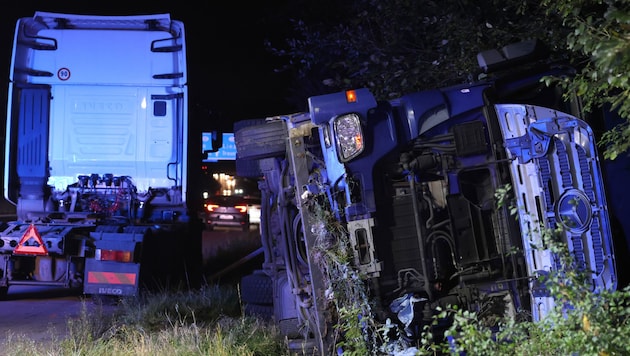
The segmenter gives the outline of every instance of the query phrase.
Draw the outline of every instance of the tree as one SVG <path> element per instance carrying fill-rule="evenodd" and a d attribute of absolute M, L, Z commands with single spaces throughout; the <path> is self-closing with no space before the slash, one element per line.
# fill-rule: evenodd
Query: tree
<path fill-rule="evenodd" d="M 563 24 L 572 30 L 568 35 L 566 42 L 569 50 L 586 57 L 588 60 L 576 77 L 564 82 L 565 86 L 574 91 L 582 97 L 587 111 L 600 107 L 609 107 L 616 111 L 623 120 L 620 124 L 604 133 L 600 144 L 606 147 L 603 157 L 613 160 L 630 147 L 630 1 L 626 0 L 617 1 L 607 0 L 543 0 L 540 5 L 547 6 L 547 14 L 563 19 Z"/>
<path fill-rule="evenodd" d="M 300 19 L 292 19 L 295 35 L 281 45 L 270 42 L 266 45 L 276 55 L 285 58 L 288 65 L 282 69 L 292 71 L 296 79 L 290 100 L 297 107 L 304 105 L 308 96 L 351 88 L 368 87 L 378 99 L 396 98 L 405 93 L 463 83 L 474 80 L 479 70 L 474 56 L 480 51 L 535 37 L 547 44 L 556 58 L 570 60 L 579 68 L 578 75 L 571 79 L 563 78 L 563 84 L 583 97 L 586 111 L 606 105 L 615 109 L 625 121 L 620 125 L 604 133 L 601 144 L 605 146 L 604 157 L 613 159 L 630 147 L 630 101 L 626 100 L 630 94 L 629 72 L 630 62 L 630 14 L 627 0 L 545 0 L 541 2 L 525 0 L 454 0 L 444 1 L 422 0 L 358 0 L 337 4 L 328 0 L 320 7 L 314 2 L 303 0 L 300 4 L 303 8 Z M 324 12 L 335 16 L 322 17 Z"/>
<path fill-rule="evenodd" d="M 452 85 L 473 80 L 478 68 L 475 56 L 478 52 L 536 36 L 547 43 L 555 44 L 563 42 L 566 37 L 560 19 L 547 18 L 542 7 L 528 6 L 521 0 L 461 0 L 457 1 L 407 0 L 357 0 L 340 5 L 332 12 L 338 14 L 333 20 L 320 21 L 312 17 L 307 20 L 293 20 L 296 36 L 287 40 L 282 46 L 272 43 L 267 44 L 275 54 L 287 58 L 288 66 L 295 74 L 300 88 L 308 87 L 310 91 L 296 90 L 302 103 L 307 96 L 354 87 L 367 87 L 380 99 L 394 98 L 409 92 Z M 551 48 L 560 54 L 564 48 Z"/>

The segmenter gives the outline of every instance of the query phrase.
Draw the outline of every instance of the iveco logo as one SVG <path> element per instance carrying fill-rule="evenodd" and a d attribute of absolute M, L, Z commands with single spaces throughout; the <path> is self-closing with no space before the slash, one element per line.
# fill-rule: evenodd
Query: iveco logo
<path fill-rule="evenodd" d="M 572 232 L 584 232 L 590 224 L 592 216 L 592 211 L 589 199 L 584 193 L 578 190 L 569 190 L 562 195 L 558 201 L 556 207 L 556 215 L 560 223 L 568 230 Z"/>

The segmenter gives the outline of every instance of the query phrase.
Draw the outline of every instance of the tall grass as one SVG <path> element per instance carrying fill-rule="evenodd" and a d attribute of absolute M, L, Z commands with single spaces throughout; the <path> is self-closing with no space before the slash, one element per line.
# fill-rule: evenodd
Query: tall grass
<path fill-rule="evenodd" d="M 101 307 L 88 313 L 86 304 L 82 309 L 81 315 L 77 318 L 68 320 L 68 333 L 66 337 L 43 342 L 31 341 L 24 335 L 10 334 L 0 345 L 0 354 L 9 356 L 28 355 L 39 356 L 64 355 L 99 356 L 110 355 L 114 356 L 197 355 L 253 356 L 288 355 L 282 339 L 274 325 L 266 321 L 242 315 L 237 288 L 230 286 L 209 285 L 198 291 L 168 292 L 148 294 L 141 298 L 123 299 L 114 313 L 105 313 Z"/>

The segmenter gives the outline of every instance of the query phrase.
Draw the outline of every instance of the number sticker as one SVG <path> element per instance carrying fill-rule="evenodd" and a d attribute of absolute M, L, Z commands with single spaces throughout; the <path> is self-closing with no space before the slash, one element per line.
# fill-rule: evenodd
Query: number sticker
<path fill-rule="evenodd" d="M 63 81 L 65 81 L 69 79 L 71 75 L 71 73 L 69 69 L 64 67 L 59 69 L 57 74 L 59 79 Z"/>

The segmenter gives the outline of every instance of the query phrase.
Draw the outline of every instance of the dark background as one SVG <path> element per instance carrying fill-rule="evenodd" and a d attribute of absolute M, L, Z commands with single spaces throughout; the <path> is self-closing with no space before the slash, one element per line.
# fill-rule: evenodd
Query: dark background
<path fill-rule="evenodd" d="M 116 1 L 40 0 L 23 0 L 12 4 L 12 9 L 4 8 L 1 13 L 0 64 L 2 79 L 0 83 L 0 109 L 4 115 L 6 111 L 6 100 L 13 33 L 17 19 L 21 17 L 31 17 L 37 11 L 83 14 L 88 15 L 138 15 L 156 13 L 169 13 L 171 18 L 184 21 L 187 39 L 189 96 L 190 114 L 193 120 L 198 120 L 227 132 L 232 131 L 232 123 L 237 120 L 263 117 L 289 113 L 295 111 L 284 101 L 287 94 L 287 75 L 273 71 L 280 66 L 280 60 L 265 49 L 264 42 L 267 39 L 280 44 L 290 29 L 289 14 L 291 5 L 288 1 L 224 2 L 211 1 L 190 3 L 181 1 L 156 1 L 138 0 Z"/>

